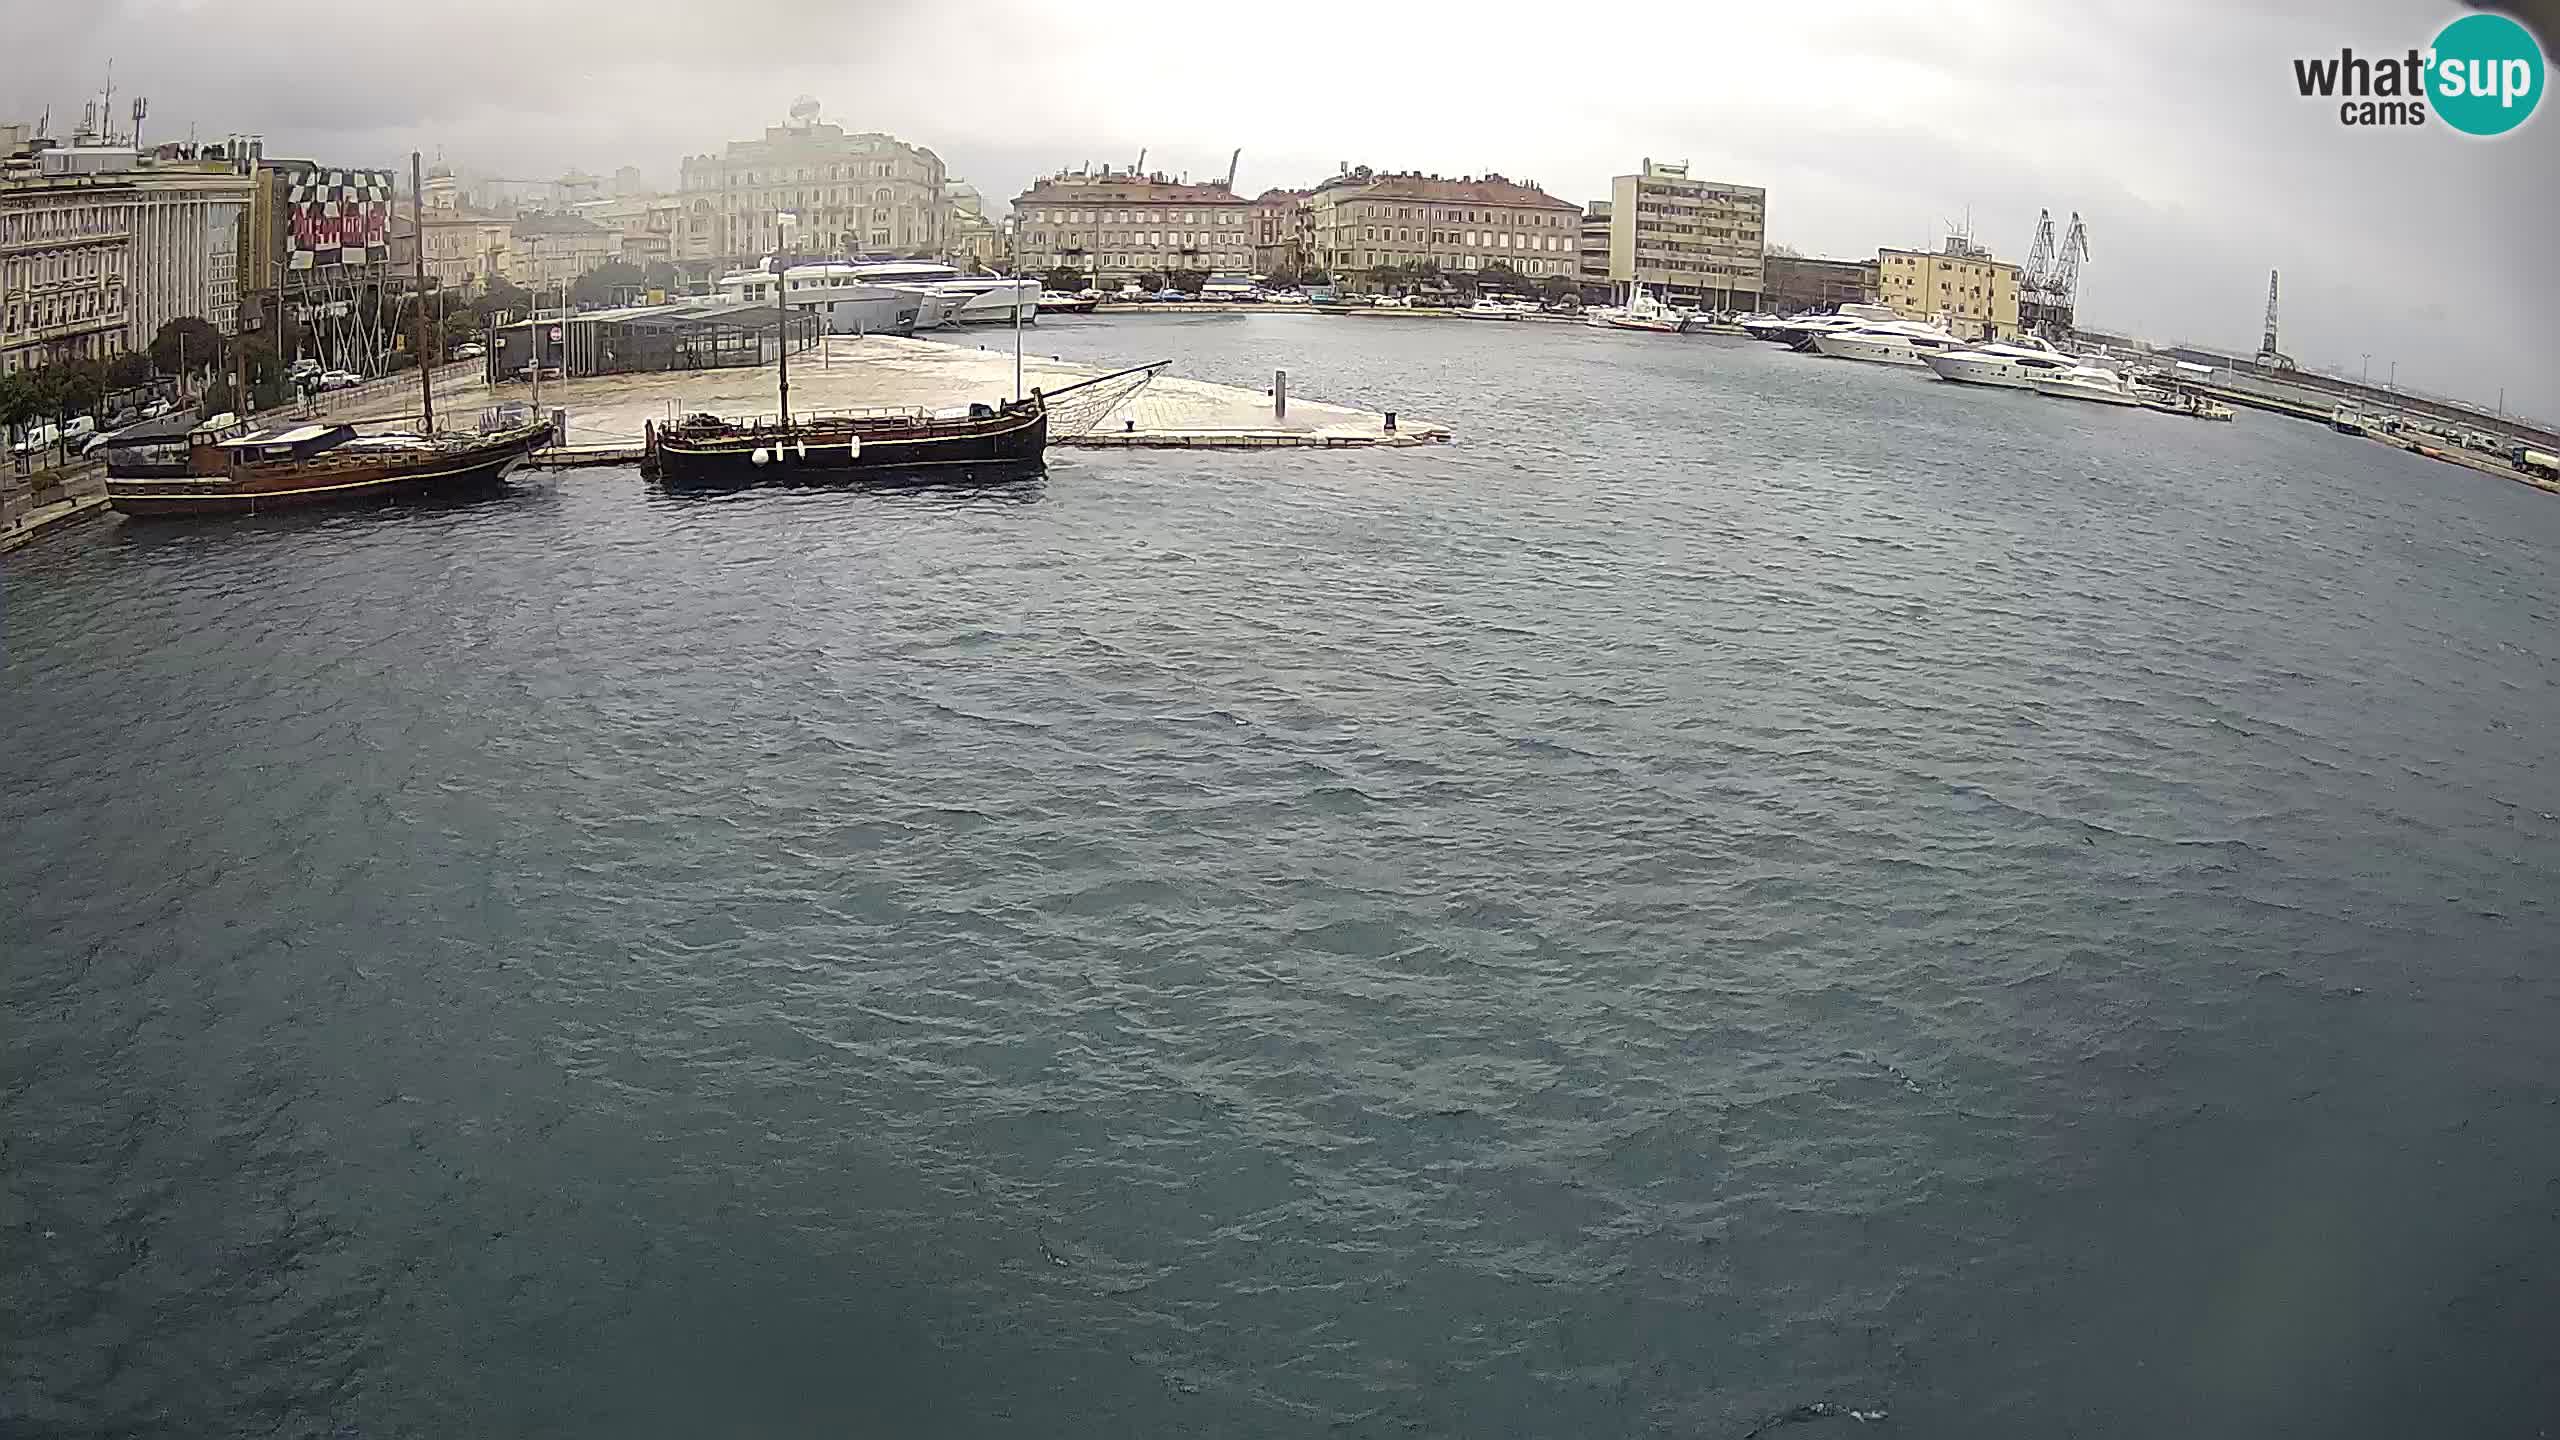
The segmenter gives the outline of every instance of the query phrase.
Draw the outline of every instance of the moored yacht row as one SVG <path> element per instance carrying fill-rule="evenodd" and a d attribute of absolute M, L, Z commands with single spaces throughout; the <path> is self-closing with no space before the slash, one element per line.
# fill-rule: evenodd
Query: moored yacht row
<path fill-rule="evenodd" d="M 1928 367 L 1938 378 L 1955 383 L 2025 390 L 2044 395 L 2126 407 L 2147 407 L 2208 419 L 2230 419 L 2231 410 L 2201 396 L 2176 392 L 2146 383 L 2146 375 L 2111 358 L 2073 355 L 2036 336 L 1977 341 L 1961 340 L 1942 324 L 1908 319 L 1883 306 L 1851 303 L 1830 314 L 1781 319 L 1768 316 L 1747 316 L 1741 323 L 1746 333 L 1802 351 L 1873 363 Z"/>

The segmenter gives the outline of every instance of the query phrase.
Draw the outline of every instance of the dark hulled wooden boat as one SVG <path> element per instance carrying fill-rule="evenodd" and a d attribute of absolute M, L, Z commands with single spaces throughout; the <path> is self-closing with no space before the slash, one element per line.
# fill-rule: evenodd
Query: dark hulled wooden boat
<path fill-rule="evenodd" d="M 899 479 L 948 480 L 1017 475 L 1040 466 L 1048 435 L 1048 410 L 1042 394 L 1035 390 L 1028 399 L 995 405 L 975 404 L 955 413 L 902 410 L 806 415 L 785 423 L 778 420 L 728 420 L 700 414 L 682 418 L 654 434 L 651 459 L 659 478 L 673 485 L 787 484 Z"/>
<path fill-rule="evenodd" d="M 255 513 L 306 505 L 360 501 L 398 495 L 461 493 L 492 487 L 550 435 L 546 425 L 509 416 L 479 434 L 359 434 L 351 425 L 310 422 L 254 430 L 197 428 L 177 435 L 120 433 L 108 446 L 106 492 L 112 509 L 136 517 Z"/>

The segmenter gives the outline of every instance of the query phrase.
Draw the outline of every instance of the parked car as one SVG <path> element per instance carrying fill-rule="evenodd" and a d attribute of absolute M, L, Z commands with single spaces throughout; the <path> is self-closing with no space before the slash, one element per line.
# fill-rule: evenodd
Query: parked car
<path fill-rule="evenodd" d="M 1302 305 L 1310 303 L 1307 295 L 1300 291 L 1288 290 L 1271 293 L 1265 297 L 1265 303 L 1284 305 Z"/>
<path fill-rule="evenodd" d="M 49 422 L 27 427 L 21 439 L 12 446 L 12 455 L 31 455 L 53 447 L 61 438 L 59 430 Z"/>
<path fill-rule="evenodd" d="M 364 377 L 344 370 L 328 370 L 320 373 L 312 383 L 312 388 L 319 391 L 330 391 L 358 387 L 364 383 Z"/>
<path fill-rule="evenodd" d="M 1175 287 L 1165 287 L 1156 292 L 1154 299 L 1159 302 L 1168 303 L 1184 302 L 1191 298 L 1187 293 Z"/>
<path fill-rule="evenodd" d="M 62 429 L 61 438 L 64 443 L 82 440 L 97 433 L 97 421 L 90 415 L 81 415 L 72 418 Z"/>
<path fill-rule="evenodd" d="M 481 358 L 486 354 L 485 347 L 475 342 L 467 342 L 454 348 L 450 357 L 457 361 Z"/>
<path fill-rule="evenodd" d="M 84 457 L 100 451 L 112 438 L 114 432 L 102 431 L 90 436 L 77 447 L 77 453 Z"/>
<path fill-rule="evenodd" d="M 543 366 L 540 378 L 549 381 L 557 381 L 565 379 L 564 371 L 558 366 Z M 534 364 L 528 362 L 514 372 L 513 378 L 519 381 L 531 381 L 534 377 Z"/>

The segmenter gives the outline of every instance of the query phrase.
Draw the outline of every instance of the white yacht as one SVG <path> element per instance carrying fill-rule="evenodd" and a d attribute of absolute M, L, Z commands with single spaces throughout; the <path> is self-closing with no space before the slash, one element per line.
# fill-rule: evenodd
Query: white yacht
<path fill-rule="evenodd" d="M 1915 321 L 1899 320 L 1826 330 L 1812 335 L 1813 348 L 1824 355 L 1870 362 L 1917 366 L 1928 364 L 1929 357 L 1961 350 L 1965 345 L 1940 327 Z"/>
<path fill-rule="evenodd" d="M 2149 393 L 2114 370 L 2098 365 L 2080 364 L 2055 374 L 2038 376 L 2029 387 L 2042 394 L 2121 406 L 2140 407 L 2149 403 Z"/>
<path fill-rule="evenodd" d="M 927 260 L 855 262 L 852 267 L 857 277 L 868 283 L 903 289 L 914 289 L 958 298 L 961 302 L 951 324 L 1011 323 L 1017 306 L 1025 323 L 1035 322 L 1042 285 L 1037 278 L 1016 278 L 994 275 L 966 276 L 953 267 Z"/>
<path fill-rule="evenodd" d="M 1814 336 L 1839 329 L 1854 328 L 1861 325 L 1893 322 L 1903 318 L 1885 305 L 1851 302 L 1840 305 L 1835 312 L 1826 314 L 1800 315 L 1775 327 L 1762 337 L 1781 341 L 1800 351 L 1812 351 Z"/>
<path fill-rule="evenodd" d="M 2015 340 L 1988 342 L 1928 356 L 1926 362 L 1940 378 L 1956 382 L 2008 388 L 2033 389 L 2035 379 L 2064 372 L 2081 363 L 2039 337 L 2023 336 Z"/>
<path fill-rule="evenodd" d="M 853 265 L 833 262 L 793 264 L 780 278 L 773 270 L 762 268 L 729 272 L 715 283 L 721 298 L 740 303 L 771 304 L 777 283 L 787 285 L 792 306 L 825 314 L 830 333 L 908 333 L 949 323 L 961 307 L 965 297 L 865 282 Z"/>
<path fill-rule="evenodd" d="M 1661 333 L 1679 333 L 1686 329 L 1692 313 L 1670 305 L 1640 285 L 1631 285 L 1626 304 L 1605 314 L 1600 323 L 1610 328 Z"/>

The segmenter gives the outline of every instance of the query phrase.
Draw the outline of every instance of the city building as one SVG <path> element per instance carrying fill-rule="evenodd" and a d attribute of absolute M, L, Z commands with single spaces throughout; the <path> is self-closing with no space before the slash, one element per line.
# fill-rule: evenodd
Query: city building
<path fill-rule="evenodd" d="M 485 291 L 493 282 L 506 278 L 513 267 L 512 217 L 479 210 L 466 203 L 460 181 L 441 161 L 427 171 L 424 183 L 425 268 L 432 286 L 469 295 Z M 400 243 L 407 234 L 409 217 L 404 211 L 394 218 L 394 271 L 407 261 L 408 252 Z"/>
<path fill-rule="evenodd" d="M 622 256 L 622 236 L 616 231 L 573 214 L 532 213 L 517 216 L 510 225 L 510 281 L 537 292 L 572 283 L 590 271 Z"/>
<path fill-rule="evenodd" d="M 1192 184 L 1153 174 L 1142 176 L 1105 169 L 1098 173 L 1064 172 L 1038 181 L 1013 200 L 1013 221 L 1020 240 L 1020 273 L 1028 275 L 1064 267 L 1109 281 L 1180 271 L 1246 270 L 1253 262 L 1248 220 L 1250 205 L 1222 183 Z"/>
<path fill-rule="evenodd" d="M 1579 241 L 1579 282 L 1585 302 L 1602 302 L 1615 300 L 1609 273 L 1610 254 L 1609 234 L 1614 203 L 1608 200 L 1598 200 L 1586 206 L 1581 219 Z"/>
<path fill-rule="evenodd" d="M 200 317 L 226 333 L 237 329 L 241 240 L 254 182 L 231 160 L 178 145 L 148 157 L 115 142 L 44 148 L 0 171 L 0 374 L 70 359 L 97 359 L 146 348 L 163 323 L 181 317 Z"/>
<path fill-rule="evenodd" d="M 1759 187 L 1691 178 L 1687 165 L 1657 162 L 1646 157 L 1638 173 L 1613 178 L 1608 277 L 1615 286 L 1637 283 L 1670 302 L 1719 309 L 1758 309 L 1764 287 L 1765 191 Z"/>
<path fill-rule="evenodd" d="M 1845 303 L 1878 303 L 1879 265 L 1877 261 L 1850 261 L 1772 254 L 1764 260 L 1764 284 L 1760 308 L 1783 315 L 1832 310 Z"/>
<path fill-rule="evenodd" d="M 1995 259 L 1989 249 L 1962 235 L 1950 235 L 1938 252 L 1884 248 L 1878 254 L 1878 299 L 1898 314 L 1914 319 L 1939 321 L 1958 337 L 1968 339 L 2015 337 L 2019 332 L 2020 273 L 2016 265 Z"/>
<path fill-rule="evenodd" d="M 1253 200 L 1248 220 L 1253 268 L 1259 273 L 1270 274 L 1308 268 L 1313 249 L 1313 213 L 1308 203 L 1311 191 L 1275 188 L 1264 192 Z"/>
<path fill-rule="evenodd" d="M 985 215 L 983 198 L 977 188 L 964 180 L 954 180 L 946 184 L 946 261 L 967 271 L 995 269 L 1003 249 L 1003 238 L 998 226 Z"/>
<path fill-rule="evenodd" d="M 185 317 L 203 318 L 224 334 L 236 333 L 241 271 L 239 258 L 255 182 L 225 160 L 157 164 L 136 173 L 128 348 L 145 350 L 167 321 Z"/>
<path fill-rule="evenodd" d="M 134 191 L 130 173 L 66 173 L 51 169 L 0 176 L 0 375 L 70 360 L 103 359 L 126 350 Z"/>
<path fill-rule="evenodd" d="M 679 198 L 684 208 L 683 228 L 672 247 L 683 257 L 749 263 L 782 249 L 803 253 L 941 255 L 946 242 L 945 166 L 934 152 L 879 133 L 848 133 L 840 126 L 819 122 L 817 102 L 804 99 L 793 106 L 788 124 L 767 128 L 762 139 L 731 142 L 723 154 L 690 156 L 682 162 Z"/>
<path fill-rule="evenodd" d="M 1340 281 L 1357 285 L 1368 272 L 1380 266 L 1429 264 L 1445 275 L 1504 267 L 1534 284 L 1553 278 L 1578 283 L 1581 209 L 1527 182 L 1514 182 L 1498 174 L 1454 179 L 1413 173 L 1372 173 L 1363 168 L 1346 171 L 1318 187 L 1308 201 L 1316 260 Z"/>

